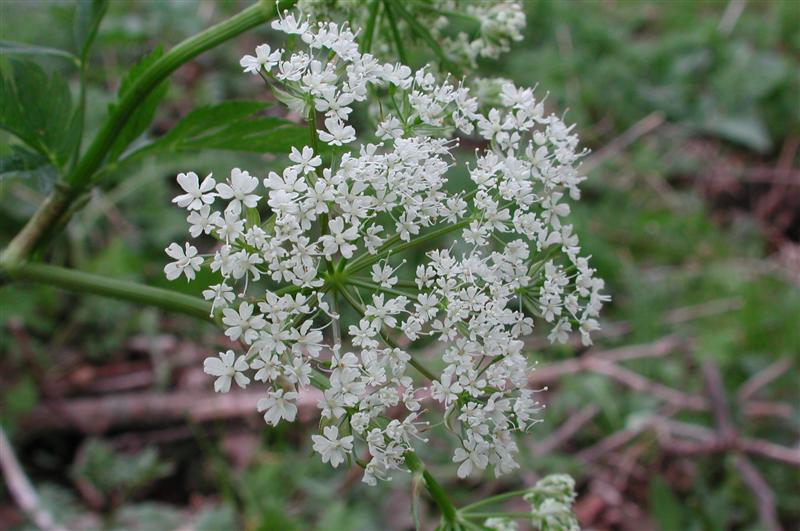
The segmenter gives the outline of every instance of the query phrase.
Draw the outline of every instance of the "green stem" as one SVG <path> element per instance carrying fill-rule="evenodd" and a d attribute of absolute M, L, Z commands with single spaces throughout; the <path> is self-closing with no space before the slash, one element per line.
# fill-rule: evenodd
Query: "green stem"
<path fill-rule="evenodd" d="M 380 254 L 389 249 L 395 244 L 400 241 L 400 237 L 399 233 L 391 237 L 379 247 L 375 255 L 370 254 L 369 252 L 365 250 L 357 256 L 351 260 L 350 265 L 351 269 L 353 267 L 360 266 L 360 264 L 366 260 L 370 259 L 371 256 L 375 256 Z"/>
<path fill-rule="evenodd" d="M 61 184 L 48 196 L 25 226 L 9 244 L 0 257 L 0 261 L 9 268 L 25 260 L 55 226 L 70 216 L 69 207 L 94 181 L 95 176 L 101 168 L 108 151 L 117 139 L 126 122 L 144 99 L 167 77 L 178 68 L 201 53 L 222 43 L 274 17 L 278 11 L 293 4 L 295 0 L 283 0 L 278 3 L 267 0 L 261 1 L 227 20 L 183 41 L 158 60 L 140 76 L 116 105 L 112 114 L 108 116 L 102 127 L 85 153 L 66 176 Z"/>
<path fill-rule="evenodd" d="M 513 519 L 531 518 L 538 515 L 536 513 L 528 512 L 486 512 L 484 513 L 470 513 L 462 514 L 462 518 L 475 519 L 484 519 L 496 517 L 501 517 Z"/>
<path fill-rule="evenodd" d="M 396 48 L 401 63 L 405 65 L 409 64 L 407 60 L 402 40 L 397 26 L 397 22 L 391 6 L 388 1 L 384 0 L 384 8 Z"/>
<path fill-rule="evenodd" d="M 442 512 L 443 518 L 448 524 L 452 524 L 456 522 L 458 517 L 458 513 L 456 508 L 450 500 L 444 489 L 428 471 L 421 460 L 413 451 L 409 450 L 404 455 L 405 462 L 411 472 L 422 476 L 427 490 Z"/>
<path fill-rule="evenodd" d="M 82 145 L 82 140 L 85 121 L 86 107 L 86 94 L 87 90 L 86 83 L 86 77 L 87 57 L 82 57 L 80 66 L 79 77 L 80 88 L 79 89 L 79 102 L 76 111 L 76 117 L 78 124 L 76 134 L 78 138 L 75 145 L 70 164 L 73 166 L 77 163 L 80 153 Z"/>
<path fill-rule="evenodd" d="M 361 304 L 356 299 L 345 287 L 342 287 L 338 290 L 345 299 L 362 317 L 365 316 L 365 310 Z M 420 373 L 431 381 L 437 380 L 437 376 L 414 358 L 411 356 L 408 363 Z M 399 348 L 399 346 L 394 340 L 382 331 L 378 331 L 384 342 L 392 348 Z"/>
<path fill-rule="evenodd" d="M 344 281 L 348 284 L 362 288 L 378 292 L 382 292 L 397 296 L 402 296 L 414 299 L 415 298 L 415 294 L 405 292 L 391 288 L 385 288 L 380 285 L 364 279 L 349 277 Z"/>
<path fill-rule="evenodd" d="M 317 129 L 315 103 L 312 98 L 309 102 L 309 108 L 307 118 L 311 146 L 315 155 L 319 155 L 319 143 Z M 321 172 L 321 166 L 317 166 L 317 173 Z"/>
<path fill-rule="evenodd" d="M 449 233 L 464 227 L 473 221 L 473 217 L 470 216 L 454 224 L 447 225 L 438 229 L 432 231 L 420 237 L 416 238 L 392 248 L 390 248 L 350 264 L 345 270 L 348 275 L 358 272 L 392 254 L 402 252 L 406 250 L 423 244 L 441 237 Z"/>
<path fill-rule="evenodd" d="M 52 285 L 70 291 L 81 293 L 89 293 L 156 307 L 176 312 L 207 321 L 214 322 L 214 318 L 210 316 L 211 305 L 201 299 L 166 289 L 158 288 L 128 281 L 115 279 L 80 271 L 50 265 L 26 263 L 8 270 L 7 275 L 17 281 L 30 281 Z"/>
<path fill-rule="evenodd" d="M 367 25 L 365 29 L 363 40 L 361 42 L 360 51 L 362 54 L 370 52 L 378 16 L 378 11 L 380 4 L 380 0 L 372 0 L 369 8 Z"/>
<path fill-rule="evenodd" d="M 461 507 L 461 512 L 467 512 L 483 506 L 501 502 L 508 499 L 522 496 L 530 492 L 530 489 L 522 489 L 499 494 L 486 498 L 474 503 Z"/>

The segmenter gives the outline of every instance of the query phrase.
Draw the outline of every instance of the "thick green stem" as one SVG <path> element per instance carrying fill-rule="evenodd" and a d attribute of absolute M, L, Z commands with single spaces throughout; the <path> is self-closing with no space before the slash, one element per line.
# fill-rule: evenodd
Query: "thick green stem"
<path fill-rule="evenodd" d="M 260 1 L 231 18 L 204 31 L 178 44 L 143 73 L 117 104 L 85 153 L 64 179 L 45 200 L 33 216 L 7 247 L 0 258 L 0 262 L 8 267 L 24 261 L 41 242 L 46 233 L 70 216 L 69 205 L 94 182 L 94 178 L 104 161 L 108 151 L 117 139 L 127 120 L 145 98 L 167 77 L 178 68 L 201 53 L 222 43 L 274 17 L 278 11 L 293 4 L 294 0 L 284 0 L 277 3 L 269 0 Z"/>
<path fill-rule="evenodd" d="M 208 321 L 215 322 L 211 315 L 211 305 L 202 299 L 165 289 L 140 284 L 50 265 L 26 263 L 5 271 L 8 276 L 17 281 L 30 281 L 52 285 L 70 291 L 81 293 L 89 293 L 156 307 Z"/>
<path fill-rule="evenodd" d="M 458 515 L 457 509 L 450 500 L 444 489 L 428 471 L 421 460 L 414 452 L 409 450 L 404 455 L 405 462 L 411 472 L 422 476 L 427 490 L 442 512 L 443 519 L 449 524 L 453 524 L 457 521 Z"/>

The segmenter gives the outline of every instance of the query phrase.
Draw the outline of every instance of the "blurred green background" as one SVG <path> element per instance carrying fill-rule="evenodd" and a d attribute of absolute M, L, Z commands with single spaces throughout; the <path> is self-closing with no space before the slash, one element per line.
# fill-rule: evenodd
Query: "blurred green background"
<path fill-rule="evenodd" d="M 592 149 L 584 199 L 572 208 L 577 231 L 614 298 L 603 314 L 605 325 L 590 356 L 627 346 L 612 370 L 567 371 L 567 361 L 586 357 L 585 349 L 531 344 L 531 357 L 565 374 L 547 382 L 545 421 L 519 442 L 523 457 L 520 475 L 457 481 L 445 446 L 427 448 L 427 460 L 459 504 L 528 484 L 548 472 L 570 472 L 578 483 L 577 513 L 583 526 L 598 529 L 766 529 L 769 518 L 734 450 L 687 451 L 668 436 L 685 423 L 716 430 L 711 412 L 671 409 L 670 389 L 685 397 L 706 397 L 709 389 L 701 367 L 718 367 L 738 435 L 800 453 L 800 154 L 800 4 L 795 1 L 728 2 L 638 1 L 551 2 L 529 0 L 526 39 L 498 61 L 480 65 L 481 75 L 506 77 L 549 94 L 548 105 L 576 123 L 585 144 Z M 214 328 L 156 310 L 34 285 L 0 286 L 0 415 L 20 460 L 45 502 L 70 528 L 157 529 L 411 529 L 409 480 L 402 476 L 376 489 L 361 485 L 358 471 L 332 471 L 312 455 L 308 439 L 316 421 L 268 430 L 249 405 L 212 403 L 211 382 L 201 371 L 201 359 L 223 342 Z M 282 161 L 250 154 L 211 152 L 155 158 L 115 171 L 52 248 L 52 262 L 163 286 L 164 246 L 186 233 L 182 213 L 170 207 L 175 172 L 188 170 L 223 175 L 234 165 L 262 174 Z M 158 45 L 168 47 L 248 5 L 240 2 L 180 1 L 136 2 L 112 2 L 92 54 L 87 127 L 90 135 L 99 127 L 125 70 Z M 200 56 L 173 75 L 149 135 L 158 136 L 198 105 L 232 99 L 266 99 L 262 84 L 239 70 L 238 57 L 273 35 L 263 27 Z M 0 38 L 68 49 L 73 46 L 71 2 L 0 2 Z M 0 246 L 5 245 L 30 215 L 53 182 L 52 174 L 0 170 Z M 774 496 L 775 523 L 789 530 L 800 528 L 800 472 L 786 462 L 755 453 L 749 461 L 767 484 L 758 494 Z M 27 528 L 5 488 L 0 491 L 0 528 Z M 48 72 L 58 72 L 76 86 L 77 70 L 61 58 L 35 57 Z M 428 49 L 412 47 L 414 65 L 426 62 Z M 8 135 L 1 133 L 0 156 L 9 156 Z M 177 283 L 169 287 L 197 293 L 197 286 Z M 666 416 L 675 426 L 656 424 Z"/>

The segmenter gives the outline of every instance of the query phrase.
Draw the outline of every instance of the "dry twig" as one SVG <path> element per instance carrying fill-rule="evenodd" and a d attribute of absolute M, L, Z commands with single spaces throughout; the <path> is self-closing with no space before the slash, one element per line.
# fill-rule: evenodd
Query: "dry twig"
<path fill-rule="evenodd" d="M 781 531 L 782 528 L 778 520 L 776 509 L 775 495 L 761 474 L 747 457 L 742 454 L 735 456 L 735 465 L 745 483 L 753 493 L 757 502 L 759 517 L 766 530 L 771 531 Z"/>
<path fill-rule="evenodd" d="M 585 407 L 572 416 L 551 434 L 533 447 L 533 453 L 538 456 L 546 455 L 558 448 L 570 439 L 597 415 L 601 409 L 597 406 L 593 404 Z"/>
<path fill-rule="evenodd" d="M 741 386 L 737 392 L 737 397 L 739 401 L 745 401 L 753 397 L 759 390 L 772 382 L 782 376 L 785 372 L 791 368 L 792 364 L 788 358 L 782 358 L 773 363 L 761 371 L 751 377 Z"/>
<path fill-rule="evenodd" d="M 226 394 L 217 394 L 202 392 L 182 392 L 166 393 L 140 392 L 119 394 L 95 398 L 84 398 L 58 401 L 58 409 L 67 415 L 54 414 L 51 402 L 44 403 L 23 419 L 23 427 L 27 432 L 45 429 L 77 429 L 85 433 L 100 433 L 116 427 L 132 425 L 160 425 L 190 419 L 196 422 L 256 416 L 256 404 L 263 395 L 260 391 L 233 391 Z M 300 419 L 316 415 L 316 405 L 319 395 L 315 390 L 307 390 L 300 394 L 297 403 Z"/>
<path fill-rule="evenodd" d="M 0 463 L 7 486 L 14 500 L 23 512 L 33 521 L 36 526 L 45 531 L 67 531 L 56 523 L 51 514 L 41 505 L 39 497 L 36 491 L 25 474 L 2 427 L 0 425 Z"/>

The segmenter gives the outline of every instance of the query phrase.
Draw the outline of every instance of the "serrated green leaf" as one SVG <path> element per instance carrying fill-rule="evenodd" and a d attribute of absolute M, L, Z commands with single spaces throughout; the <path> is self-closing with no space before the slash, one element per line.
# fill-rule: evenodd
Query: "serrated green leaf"
<path fill-rule="evenodd" d="M 152 121 L 158 106 L 165 95 L 168 87 L 166 79 L 148 95 L 138 106 L 128 119 L 108 153 L 109 160 L 113 161 L 119 158 L 132 142 L 144 133 Z M 163 56 L 163 47 L 158 47 L 130 69 L 122 80 L 118 92 L 118 100 L 123 98 L 134 85 L 137 79 L 143 75 L 155 62 Z M 115 112 L 116 104 L 111 104 L 109 113 Z"/>
<path fill-rule="evenodd" d="M 190 112 L 165 135 L 158 140 L 173 143 L 173 139 L 187 138 L 222 127 L 236 121 L 243 120 L 268 107 L 268 103 L 252 101 L 231 101 L 218 104 L 199 107 Z"/>
<path fill-rule="evenodd" d="M 97 34 L 101 22 L 108 9 L 109 0 L 78 0 L 75 13 L 73 30 L 76 46 L 81 62 L 85 62 L 92 44 Z"/>
<path fill-rule="evenodd" d="M 268 103 L 248 101 L 232 101 L 198 108 L 189 113 L 167 133 L 152 143 L 142 148 L 125 159 L 129 160 L 148 154 L 167 151 L 176 152 L 186 151 L 221 150 L 267 153 L 289 153 L 292 146 L 302 145 L 308 141 L 308 130 L 282 118 L 254 115 L 268 107 Z"/>
<path fill-rule="evenodd" d="M 4 40 L 0 40 L 0 55 L 4 56 L 19 55 L 40 55 L 58 57 L 68 60 L 77 66 L 80 59 L 68 51 L 55 48 L 20 42 Z"/>
<path fill-rule="evenodd" d="M 68 160 L 76 140 L 76 135 L 72 134 L 75 123 L 71 95 L 66 81 L 57 74 L 48 75 L 37 63 L 24 59 L 12 58 L 8 60 L 0 60 L 0 128 L 7 130 L 33 149 L 48 159 L 55 167 L 62 169 Z"/>

